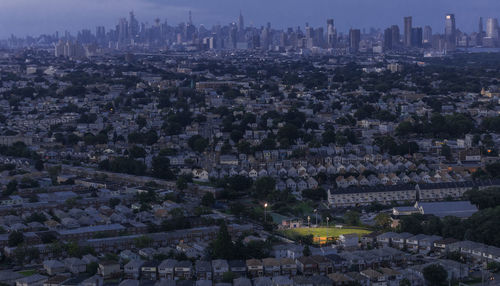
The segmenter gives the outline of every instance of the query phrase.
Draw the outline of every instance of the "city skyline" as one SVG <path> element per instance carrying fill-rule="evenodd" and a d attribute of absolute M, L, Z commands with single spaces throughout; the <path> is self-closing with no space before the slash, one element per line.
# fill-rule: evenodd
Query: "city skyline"
<path fill-rule="evenodd" d="M 281 0 L 265 4 L 268 9 L 261 9 L 261 5 L 248 4 L 242 1 L 215 0 L 209 3 L 194 0 L 182 1 L 134 0 L 111 0 L 103 1 L 89 0 L 82 3 L 75 1 L 48 0 L 41 4 L 31 0 L 8 0 L 0 2 L 0 24 L 3 28 L 0 32 L 0 38 L 7 38 L 12 34 L 22 37 L 27 35 L 35 36 L 67 31 L 74 33 L 82 29 L 93 29 L 97 26 L 114 27 L 118 19 L 130 11 L 134 11 L 140 21 L 152 23 L 155 18 L 166 19 L 173 25 L 187 21 L 188 11 L 192 11 L 195 26 L 203 25 L 210 27 L 215 24 L 225 24 L 237 21 L 239 11 L 243 11 L 247 26 L 259 27 L 269 22 L 276 28 L 303 26 L 308 23 L 312 26 L 325 26 L 326 18 L 334 18 L 337 30 L 343 33 L 348 33 L 350 28 L 367 29 L 372 27 L 381 29 L 396 24 L 404 29 L 403 16 L 413 16 L 413 26 L 431 26 L 435 32 L 444 33 L 444 24 L 443 17 L 447 14 L 454 14 L 457 20 L 457 28 L 465 32 L 475 32 L 478 28 L 479 17 L 488 18 L 498 16 L 490 12 L 500 8 L 500 3 L 486 0 L 474 1 L 474 3 L 455 2 L 446 0 L 436 4 L 429 0 L 419 1 L 418 5 L 409 1 L 400 1 L 388 0 L 372 4 L 366 0 L 358 0 L 347 3 L 320 0 L 308 5 L 294 0 L 285 2 Z M 382 17 L 379 14 L 391 10 Z M 81 12 L 75 15 L 74 11 Z"/>

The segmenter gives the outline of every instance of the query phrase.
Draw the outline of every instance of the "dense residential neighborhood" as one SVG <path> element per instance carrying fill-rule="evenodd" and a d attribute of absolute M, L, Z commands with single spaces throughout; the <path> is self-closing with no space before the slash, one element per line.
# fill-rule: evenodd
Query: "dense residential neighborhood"
<path fill-rule="evenodd" d="M 87 286 L 117 285 L 276 286 L 326 286 L 349 285 L 376 286 L 496 284 L 500 277 L 500 53 L 464 49 L 484 46 L 468 40 L 484 40 L 492 49 L 497 45 L 488 35 L 460 33 L 454 40 L 438 34 L 434 43 L 421 41 L 402 48 L 399 36 L 388 49 L 388 31 L 355 32 L 338 36 L 330 19 L 326 42 L 322 28 L 281 32 L 270 28 L 244 27 L 241 13 L 238 24 L 215 28 L 212 37 L 204 26 L 196 28 L 190 19 L 186 26 L 173 27 L 163 24 L 141 29 L 132 12 L 129 19 L 121 19 L 116 31 L 82 31 L 76 35 L 0 40 L 0 285 Z"/>

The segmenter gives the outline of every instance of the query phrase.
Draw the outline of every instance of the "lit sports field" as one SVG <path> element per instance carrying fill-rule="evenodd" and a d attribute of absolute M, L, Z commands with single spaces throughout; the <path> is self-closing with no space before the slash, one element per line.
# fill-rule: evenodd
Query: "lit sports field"
<path fill-rule="evenodd" d="M 320 227 L 316 228 L 302 228 L 288 229 L 281 232 L 288 237 L 293 238 L 298 236 L 302 236 L 313 235 L 313 237 L 333 237 L 338 238 L 340 235 L 345 234 L 356 233 L 360 235 L 371 233 L 372 231 L 366 229 L 352 228 L 338 228 L 332 227 L 328 228 L 324 227 Z"/>

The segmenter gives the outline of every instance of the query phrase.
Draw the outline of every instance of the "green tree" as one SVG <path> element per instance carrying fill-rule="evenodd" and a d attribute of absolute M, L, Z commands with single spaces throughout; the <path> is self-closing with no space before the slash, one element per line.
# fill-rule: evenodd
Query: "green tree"
<path fill-rule="evenodd" d="M 311 251 L 309 247 L 309 245 L 305 245 L 303 249 L 303 256 L 311 256 Z"/>
<path fill-rule="evenodd" d="M 153 158 L 152 163 L 152 175 L 157 178 L 168 180 L 170 180 L 174 179 L 174 175 L 170 167 L 170 160 L 166 157 L 161 156 L 157 156 Z"/>
<path fill-rule="evenodd" d="M 453 158 L 452 154 L 451 149 L 447 144 L 443 144 L 441 150 L 441 155 L 445 157 L 447 159 L 445 160 L 451 161 Z"/>
<path fill-rule="evenodd" d="M 226 225 L 224 221 L 220 226 L 218 234 L 216 239 L 212 242 L 211 247 L 211 255 L 213 258 L 228 259 L 232 259 L 235 255 L 233 242 Z"/>
<path fill-rule="evenodd" d="M 448 275 L 446 269 L 442 266 L 438 264 L 431 264 L 423 269 L 423 275 L 425 279 L 430 285 L 435 286 L 443 285 L 447 280 Z"/>
<path fill-rule="evenodd" d="M 275 189 L 276 181 L 271 177 L 261 177 L 256 180 L 254 184 L 255 192 L 258 198 L 259 197 L 266 197 Z"/>
<path fill-rule="evenodd" d="M 201 204 L 204 206 L 208 207 L 212 207 L 214 205 L 215 201 L 215 199 L 212 193 L 208 192 L 204 194 L 201 200 Z"/>
<path fill-rule="evenodd" d="M 9 234 L 8 239 L 8 244 L 10 247 L 14 247 L 20 245 L 24 240 L 24 236 L 22 232 L 18 231 L 13 231 Z"/>
<path fill-rule="evenodd" d="M 7 184 L 6 188 L 3 193 L 4 196 L 8 196 L 13 194 L 17 192 L 18 190 L 18 182 L 16 180 L 12 180 Z"/>
<path fill-rule="evenodd" d="M 141 248 L 150 247 L 153 242 L 153 239 L 147 236 L 143 236 L 145 235 L 138 237 L 134 239 L 134 243 L 137 248 Z"/>
<path fill-rule="evenodd" d="M 191 149 L 200 153 L 204 152 L 206 148 L 207 148 L 209 143 L 208 140 L 199 135 L 195 135 L 188 139 L 188 145 Z"/>
<path fill-rule="evenodd" d="M 234 278 L 235 280 L 238 276 L 234 273 L 230 271 L 223 273 L 222 280 L 223 283 L 231 283 L 232 285 Z"/>
<path fill-rule="evenodd" d="M 409 280 L 406 278 L 402 279 L 399 283 L 399 286 L 411 286 L 411 284 L 410 280 Z"/>
<path fill-rule="evenodd" d="M 344 219 L 345 223 L 352 226 L 356 226 L 361 224 L 360 218 L 360 214 L 356 211 L 348 210 L 344 215 Z"/>
<path fill-rule="evenodd" d="M 386 229 L 390 227 L 392 221 L 390 215 L 386 213 L 382 213 L 377 214 L 374 219 L 375 223 L 375 226 L 381 229 Z"/>

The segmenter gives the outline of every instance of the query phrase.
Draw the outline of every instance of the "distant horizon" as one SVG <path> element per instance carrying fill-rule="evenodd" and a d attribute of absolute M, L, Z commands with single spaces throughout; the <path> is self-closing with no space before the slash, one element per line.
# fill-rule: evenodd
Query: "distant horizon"
<path fill-rule="evenodd" d="M 497 18 L 500 13 L 500 1 L 486 0 L 442 0 L 438 1 L 428 0 L 415 1 L 403 0 L 316 0 L 312 3 L 296 0 L 249 1 L 237 0 L 85 0 L 47 0 L 43 1 L 33 0 L 2 0 L 0 4 L 0 38 L 5 39 L 13 35 L 17 37 L 36 36 L 44 34 L 52 35 L 56 32 L 63 33 L 68 30 L 72 35 L 83 29 L 90 29 L 94 34 L 96 26 L 105 26 L 107 30 L 114 28 L 120 18 L 126 17 L 133 10 L 139 22 L 151 23 L 158 17 L 162 22 L 166 19 L 172 27 L 188 20 L 188 10 L 193 12 L 193 23 L 197 26 L 204 25 L 209 28 L 217 24 L 225 25 L 236 21 L 241 9 L 245 20 L 245 26 L 261 27 L 269 21 L 274 29 L 281 29 L 300 26 L 304 27 L 307 21 L 312 27 L 325 27 L 327 18 L 334 18 L 338 32 L 346 33 L 350 28 L 363 29 L 383 29 L 395 24 L 402 28 L 404 16 L 413 16 L 413 26 L 431 26 L 434 33 L 444 33 L 445 14 L 455 14 L 458 29 L 467 33 L 477 32 L 480 18 Z M 499 11 L 492 15 L 491 11 Z"/>

